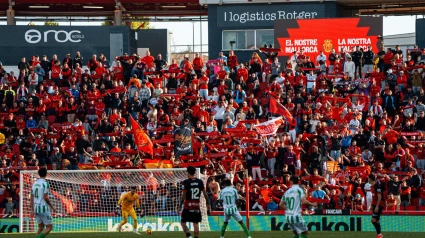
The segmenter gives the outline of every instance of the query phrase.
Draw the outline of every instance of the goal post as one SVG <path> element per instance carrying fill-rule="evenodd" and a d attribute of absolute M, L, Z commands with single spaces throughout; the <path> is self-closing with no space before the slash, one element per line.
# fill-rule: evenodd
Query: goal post
<path fill-rule="evenodd" d="M 175 231 L 182 230 L 180 223 L 180 214 L 176 211 L 181 195 L 181 182 L 187 178 L 186 168 L 180 169 L 163 169 L 99 170 L 49 170 L 46 179 L 50 186 L 49 198 L 55 208 L 56 212 L 51 214 L 53 222 L 53 232 L 107 232 L 116 231 L 119 223 L 122 219 L 120 209 L 116 206 L 119 199 L 122 194 L 129 191 L 131 187 L 136 187 L 142 212 L 138 214 L 138 230 L 143 231 L 149 228 L 155 231 Z M 39 178 L 36 171 L 20 171 L 20 232 L 34 232 L 38 229 L 35 218 L 30 217 L 30 202 L 32 185 Z M 205 198 L 201 195 L 201 212 L 203 218 L 199 228 L 203 231 L 210 231 Z M 132 231 L 132 221 L 130 217 L 128 223 L 123 226 L 124 231 Z M 206 187 L 207 176 L 202 175 L 198 167 L 197 176 L 204 181 Z M 194 227 L 189 224 L 190 230 Z"/>

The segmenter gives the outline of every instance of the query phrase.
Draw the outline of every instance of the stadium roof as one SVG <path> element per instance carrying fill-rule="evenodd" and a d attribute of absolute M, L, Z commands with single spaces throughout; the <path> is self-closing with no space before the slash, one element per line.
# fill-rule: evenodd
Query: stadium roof
<path fill-rule="evenodd" d="M 206 16 L 208 4 L 244 4 L 290 2 L 321 2 L 328 1 L 337 2 L 343 6 L 344 15 L 408 15 L 425 14 L 425 1 L 413 0 L 0 0 L 0 16 L 5 16 L 10 4 L 15 11 L 15 16 L 20 17 L 26 16 L 31 17 L 49 17 L 53 16 L 82 17 L 113 17 L 115 8 L 123 10 L 123 19 L 136 16 L 163 17 Z"/>
<path fill-rule="evenodd" d="M 335 0 L 339 3 L 344 6 L 345 10 L 350 10 L 356 15 L 416 15 L 420 15 L 425 14 L 425 1 L 413 0 Z"/>
<path fill-rule="evenodd" d="M 6 15 L 6 11 L 9 7 L 9 2 L 14 2 L 12 5 L 16 16 L 73 16 L 96 17 L 100 16 L 113 17 L 115 8 L 123 10 L 123 14 L 134 16 L 198 16 L 207 15 L 207 9 L 199 4 L 199 0 L 0 0 L 0 15 Z"/>

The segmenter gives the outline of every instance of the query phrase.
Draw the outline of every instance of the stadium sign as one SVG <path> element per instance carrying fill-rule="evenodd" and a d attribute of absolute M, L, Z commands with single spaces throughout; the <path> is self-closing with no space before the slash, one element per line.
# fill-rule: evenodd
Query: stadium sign
<path fill-rule="evenodd" d="M 356 218 L 352 217 L 350 218 L 348 223 L 344 221 L 336 222 L 332 221 L 328 221 L 328 217 L 322 217 L 321 221 L 316 222 L 316 221 L 307 223 L 307 227 L 311 230 L 320 231 L 362 231 L 362 219 L 359 217 Z M 286 219 L 285 219 L 279 223 L 275 217 L 271 218 L 271 223 L 270 230 L 274 231 L 287 230 L 291 230 L 287 222 L 286 224 Z"/>
<path fill-rule="evenodd" d="M 299 19 L 308 19 L 321 18 L 325 17 L 325 9 L 324 5 L 316 4 L 298 4 L 295 3 L 291 4 L 279 4 L 245 5 L 241 7 L 237 5 L 233 5 L 217 6 L 217 26 L 222 27 L 239 27 L 254 26 L 273 27 L 274 21 L 276 20 Z"/>
<path fill-rule="evenodd" d="M 81 39 L 84 39 L 84 35 L 81 34 L 81 31 L 76 30 L 68 31 L 70 32 L 63 30 L 49 30 L 45 31 L 42 33 L 38 30 L 34 29 L 30 29 L 25 32 L 25 39 L 27 43 L 34 44 L 38 43 L 41 41 L 48 42 L 49 36 L 52 35 L 54 40 L 59 43 L 64 43 L 69 42 L 76 43 L 81 42 Z"/>
<path fill-rule="evenodd" d="M 138 230 L 142 230 L 145 231 L 149 228 L 153 231 L 183 231 L 183 229 L 180 223 L 178 222 L 164 222 L 162 218 L 158 218 L 156 222 L 151 222 L 139 223 L 138 226 Z M 116 231 L 119 225 L 119 221 L 114 224 L 112 219 L 108 219 L 108 231 L 112 232 Z M 124 231 L 132 231 L 133 228 L 131 224 L 127 223 L 122 227 Z M 193 227 L 189 226 L 189 229 L 193 230 Z"/>
<path fill-rule="evenodd" d="M 230 22 L 234 21 L 243 24 L 250 21 L 271 21 L 283 19 L 306 19 L 313 18 L 317 17 L 318 13 L 316 12 L 303 12 L 305 11 L 299 12 L 294 11 L 292 12 L 280 11 L 269 13 L 270 12 L 263 13 L 265 12 L 248 12 L 240 13 L 228 12 L 224 11 L 224 22 Z"/>

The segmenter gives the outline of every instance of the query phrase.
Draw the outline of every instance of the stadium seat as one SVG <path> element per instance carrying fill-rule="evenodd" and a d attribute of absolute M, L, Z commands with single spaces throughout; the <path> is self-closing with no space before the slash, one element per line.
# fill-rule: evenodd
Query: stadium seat
<path fill-rule="evenodd" d="M 417 211 L 417 206 L 411 205 L 407 206 L 405 208 L 406 211 Z"/>
<path fill-rule="evenodd" d="M 411 205 L 416 206 L 420 205 L 419 204 L 419 199 L 417 198 L 411 198 Z"/>
<path fill-rule="evenodd" d="M 56 120 L 56 115 L 51 115 L 47 116 L 47 121 L 48 121 L 50 125 L 54 123 Z"/>
<path fill-rule="evenodd" d="M 267 177 L 267 170 L 263 168 L 262 170 L 261 168 L 261 175 L 263 178 Z"/>

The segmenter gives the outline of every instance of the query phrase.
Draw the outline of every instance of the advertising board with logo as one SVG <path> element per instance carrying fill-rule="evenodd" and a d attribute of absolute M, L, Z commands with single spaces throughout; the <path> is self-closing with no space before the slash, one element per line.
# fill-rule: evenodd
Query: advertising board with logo
<path fill-rule="evenodd" d="M 320 53 L 321 50 L 327 56 L 334 48 L 337 53 L 343 48 L 346 52 L 350 52 L 354 46 L 359 46 L 366 50 L 369 45 L 376 52 L 381 46 L 380 38 L 383 32 L 383 19 L 380 17 L 358 17 L 356 18 L 311 19 L 281 20 L 275 20 L 275 45 L 283 51 L 278 55 L 290 57 L 294 51 L 300 52 L 302 49 L 306 56 L 310 56 L 313 61 Z"/>
<path fill-rule="evenodd" d="M 117 27 L 69 26 L 59 26 L 55 27 L 45 26 L 0 26 L 0 32 L 8 32 L 0 37 L 0 52 L 2 52 L 1 59 L 4 65 L 16 65 L 19 61 L 20 57 L 26 57 L 29 61 L 32 56 L 39 55 L 39 56 L 46 55 L 50 60 L 53 54 L 57 54 L 59 60 L 63 59 L 67 53 L 70 53 L 72 58 L 75 56 L 76 51 L 80 51 L 85 63 L 91 58 L 92 54 L 98 54 L 103 53 L 110 61 L 111 34 L 116 33 L 123 35 L 123 41 L 119 43 L 125 47 L 129 45 L 124 43 L 129 41 L 130 30 L 126 27 Z"/>
<path fill-rule="evenodd" d="M 325 215 L 321 216 L 315 215 L 303 217 L 310 231 L 356 231 L 360 232 L 364 231 L 369 232 L 376 231 L 370 221 L 370 215 Z M 118 225 L 122 217 L 66 217 L 64 218 L 54 218 L 54 223 L 55 231 L 65 232 L 80 231 L 115 232 Z M 425 225 L 424 227 L 425 216 L 395 215 L 385 215 L 381 217 L 381 223 L 383 231 L 388 232 L 425 232 Z M 262 216 L 250 216 L 250 230 L 257 231 L 289 231 L 289 227 L 284 216 L 280 215 L 276 216 L 270 215 Z M 153 231 L 181 231 L 182 229 L 179 220 L 175 218 L 165 217 L 161 218 L 155 217 L 145 217 L 138 226 L 138 229 L 147 230 L 149 227 Z M 8 219 L 0 219 L 0 233 L 14 233 L 19 231 L 19 218 L 10 218 Z M 223 223 L 223 216 L 208 216 L 210 231 L 220 231 Z M 243 231 L 237 222 L 231 221 L 228 226 L 227 231 Z M 127 231 L 132 231 L 132 224 L 126 224 L 123 229 Z M 243 217 L 244 222 L 246 217 Z"/>
<path fill-rule="evenodd" d="M 31 44 L 36 44 L 40 42 L 45 42 L 46 44 L 49 40 L 49 37 L 51 37 L 51 41 L 58 43 L 67 43 L 65 42 L 76 43 L 81 42 L 82 39 L 84 39 L 84 35 L 78 30 L 64 31 L 66 30 L 48 30 L 43 32 L 43 34 L 40 30 L 34 29 L 30 29 L 25 32 L 25 41 Z"/>

